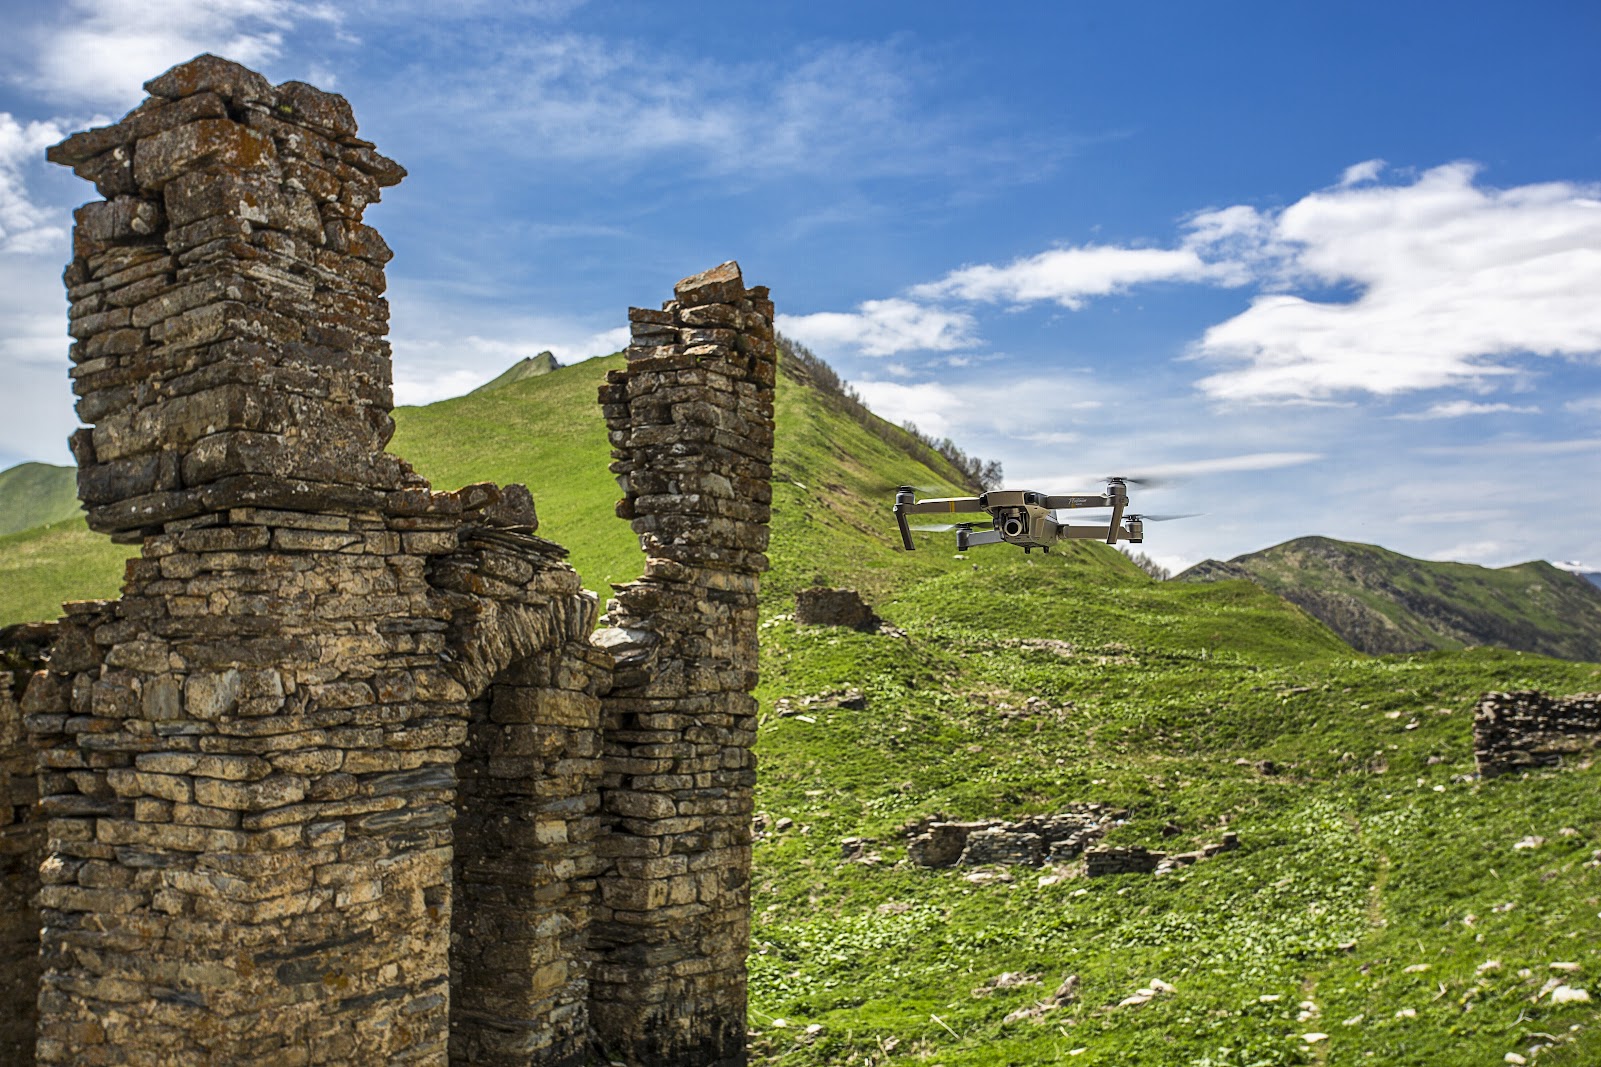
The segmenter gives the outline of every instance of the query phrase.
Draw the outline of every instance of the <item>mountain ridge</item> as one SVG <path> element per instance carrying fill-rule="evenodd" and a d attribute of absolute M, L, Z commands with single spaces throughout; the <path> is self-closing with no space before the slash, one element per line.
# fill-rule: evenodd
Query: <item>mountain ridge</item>
<path fill-rule="evenodd" d="M 1313 535 L 1295 539 L 1226 561 L 1205 560 L 1172 578 L 1179 583 L 1249 580 L 1287 599 L 1329 626 L 1354 648 L 1374 655 L 1487 645 L 1581 661 L 1601 660 L 1601 589 L 1585 577 L 1538 559 L 1502 568 L 1416 559 L 1383 547 Z"/>

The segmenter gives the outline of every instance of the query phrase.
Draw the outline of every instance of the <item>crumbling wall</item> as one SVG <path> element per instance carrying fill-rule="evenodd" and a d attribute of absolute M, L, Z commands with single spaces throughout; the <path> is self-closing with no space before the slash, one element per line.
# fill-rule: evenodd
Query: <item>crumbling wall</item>
<path fill-rule="evenodd" d="M 1488 777 L 1510 771 L 1560 763 L 1563 758 L 1601 747 L 1601 694 L 1582 694 L 1559 698 L 1538 691 L 1486 692 L 1481 698 L 1474 713 L 1474 747 L 1478 771 Z"/>
<path fill-rule="evenodd" d="M 765 287 L 746 288 L 737 264 L 731 262 L 681 281 L 662 310 L 630 309 L 632 336 L 626 369 L 612 372 L 600 395 L 616 458 L 612 466 L 625 495 L 617 509 L 639 534 L 648 559 L 644 579 L 618 588 L 599 640 L 619 658 L 615 689 L 604 699 L 603 860 L 592 940 L 597 958 L 592 981 L 592 1016 L 612 1059 L 660 1067 L 713 1067 L 745 1063 L 745 961 L 749 939 L 749 887 L 756 709 L 758 576 L 767 566 L 775 363 L 771 304 Z"/>
<path fill-rule="evenodd" d="M 140 546 L 119 601 L 71 605 L 46 668 L 34 674 L 22 706 L 40 755 L 40 811 L 49 818 L 40 902 L 44 925 L 37 1057 L 43 1064 L 556 1062 L 584 1040 L 589 952 L 584 934 L 597 807 L 599 694 L 610 683 L 610 656 L 589 644 L 598 609 L 556 546 L 539 538 L 532 497 L 518 486 L 439 493 L 383 448 L 393 430 L 383 266 L 391 254 L 361 215 L 404 172 L 360 138 L 344 99 L 296 82 L 274 87 L 246 68 L 205 55 L 146 84 L 152 97 L 118 124 L 74 136 L 51 150 L 107 198 L 79 209 L 67 282 L 81 430 L 72 439 L 90 526 Z"/>

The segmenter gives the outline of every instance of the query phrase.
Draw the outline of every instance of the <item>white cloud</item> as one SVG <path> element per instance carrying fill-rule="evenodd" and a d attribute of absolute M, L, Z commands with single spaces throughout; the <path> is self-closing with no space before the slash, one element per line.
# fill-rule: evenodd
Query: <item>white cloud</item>
<path fill-rule="evenodd" d="M 10 113 L 0 111 L 0 252 L 37 252 L 63 243 L 66 231 L 59 218 L 35 203 L 27 190 L 24 175 L 25 166 L 42 164 L 44 150 L 65 136 L 55 123 L 38 121 L 20 122 Z"/>
<path fill-rule="evenodd" d="M 811 347 L 830 349 L 852 346 L 868 356 L 883 356 L 916 350 L 948 351 L 974 344 L 974 318 L 965 312 L 929 306 L 898 298 L 862 302 L 856 312 L 823 312 L 799 316 L 779 315 L 776 324 L 779 331 Z"/>
<path fill-rule="evenodd" d="M 869 408 L 893 423 L 914 423 L 922 432 L 938 437 L 962 435 L 964 442 L 975 436 L 998 435 L 1037 444 L 1060 444 L 1078 436 L 1064 426 L 1080 413 L 1100 408 L 1101 401 L 1071 399 L 1072 393 L 1060 379 L 1034 377 L 981 383 L 963 383 L 959 388 L 936 381 L 912 383 L 867 379 L 851 382 Z"/>
<path fill-rule="evenodd" d="M 1214 266 L 1205 262 L 1194 248 L 1165 249 L 1092 246 L 1062 247 L 1015 260 L 1004 266 L 985 264 L 963 267 L 934 282 L 912 287 L 910 295 L 929 300 L 949 298 L 971 301 L 1022 304 L 1050 301 L 1070 309 L 1082 308 L 1086 297 L 1122 292 L 1135 285 L 1163 281 L 1226 281 Z"/>
<path fill-rule="evenodd" d="M 74 402 L 68 374 L 65 294 L 60 283 L 60 254 L 11 254 L 0 256 L 0 368 L 5 369 L 7 397 L 6 417 L 0 420 L 0 467 L 28 459 L 60 464 L 71 462 L 64 442 L 78 423 L 72 407 Z"/>
<path fill-rule="evenodd" d="M 1341 189 L 1374 181 L 1379 177 L 1385 166 L 1385 161 L 1378 159 L 1372 159 L 1349 166 L 1344 171 L 1338 184 Z"/>
<path fill-rule="evenodd" d="M 1601 412 L 1601 393 L 1571 400 L 1564 404 L 1564 410 L 1576 413 L 1594 413 Z"/>
<path fill-rule="evenodd" d="M 50 22 L 38 27 L 27 59 L 14 65 L 13 79 L 62 103 L 127 107 L 141 100 L 143 81 L 201 52 L 213 52 L 255 68 L 282 54 L 286 33 L 308 20 L 336 25 L 340 17 L 336 4 L 306 0 L 66 0 Z"/>
<path fill-rule="evenodd" d="M 1536 406 L 1516 406 L 1502 402 L 1486 403 L 1463 400 L 1437 403 L 1422 411 L 1399 414 L 1395 418 L 1406 420 L 1431 420 L 1462 417 L 1474 415 L 1506 413 L 1511 414 L 1539 414 L 1541 409 Z"/>
<path fill-rule="evenodd" d="M 1596 188 L 1561 182 L 1497 189 L 1475 185 L 1476 169 L 1470 164 L 1452 164 L 1427 171 L 1411 184 L 1342 187 L 1310 195 L 1273 216 L 1264 241 L 1280 261 L 1274 274 L 1306 285 L 1354 287 L 1359 295 L 1343 302 L 1286 293 L 1258 296 L 1247 311 L 1209 329 L 1194 348 L 1197 356 L 1236 366 L 1201 379 L 1200 388 L 1217 399 L 1249 401 L 1315 400 L 1353 393 L 1388 395 L 1429 388 L 1477 386 L 1518 373 L 1511 360 L 1524 354 L 1575 356 L 1601 351 L 1601 203 Z"/>

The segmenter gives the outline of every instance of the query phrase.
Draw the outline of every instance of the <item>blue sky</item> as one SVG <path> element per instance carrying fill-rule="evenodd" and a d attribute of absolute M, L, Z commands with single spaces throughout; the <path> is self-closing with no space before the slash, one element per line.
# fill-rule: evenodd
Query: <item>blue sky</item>
<path fill-rule="evenodd" d="M 0 355 L 10 387 L 0 399 L 0 466 L 30 458 L 62 463 L 73 424 L 60 274 L 72 209 L 93 190 L 41 158 L 46 144 L 134 107 L 143 80 L 203 50 L 348 95 L 365 135 L 412 172 L 368 217 L 388 238 L 397 396 L 415 403 L 457 394 L 545 347 L 569 361 L 618 348 L 627 305 L 656 303 L 678 277 L 731 257 L 774 292 L 782 329 L 830 360 L 877 410 L 1003 462 L 1011 485 L 1067 492 L 1114 473 L 1183 475 L 1180 484 L 1134 494 L 1141 510 L 1205 514 L 1148 529 L 1147 552 L 1171 566 L 1238 554 L 1309 532 L 1383 544 L 1413 555 L 1500 565 L 1537 557 L 1601 566 L 1601 64 L 1601 8 L 1594 4 L 788 3 L 458 2 L 450 7 L 416 0 L 0 0 Z"/>

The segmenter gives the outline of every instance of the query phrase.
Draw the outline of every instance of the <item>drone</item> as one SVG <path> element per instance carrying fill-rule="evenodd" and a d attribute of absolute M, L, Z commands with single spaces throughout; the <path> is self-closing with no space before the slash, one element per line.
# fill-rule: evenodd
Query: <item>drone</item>
<path fill-rule="evenodd" d="M 994 490 L 975 496 L 916 499 L 916 486 L 899 486 L 894 511 L 906 551 L 914 550 L 912 531 L 931 532 L 956 531 L 959 553 L 973 546 L 1003 542 L 1020 546 L 1027 554 L 1037 547 L 1048 553 L 1051 546 L 1067 540 L 1099 540 L 1114 545 L 1120 540 L 1135 544 L 1143 543 L 1143 521 L 1160 521 L 1188 516 L 1143 516 L 1126 512 L 1128 505 L 1127 483 L 1140 480 L 1122 477 L 1110 477 L 1105 493 L 1055 495 L 1025 490 Z M 1055 521 L 1054 511 L 1080 508 L 1112 508 L 1108 525 L 1069 525 Z M 907 515 L 988 512 L 990 519 L 939 526 L 910 526 Z"/>

